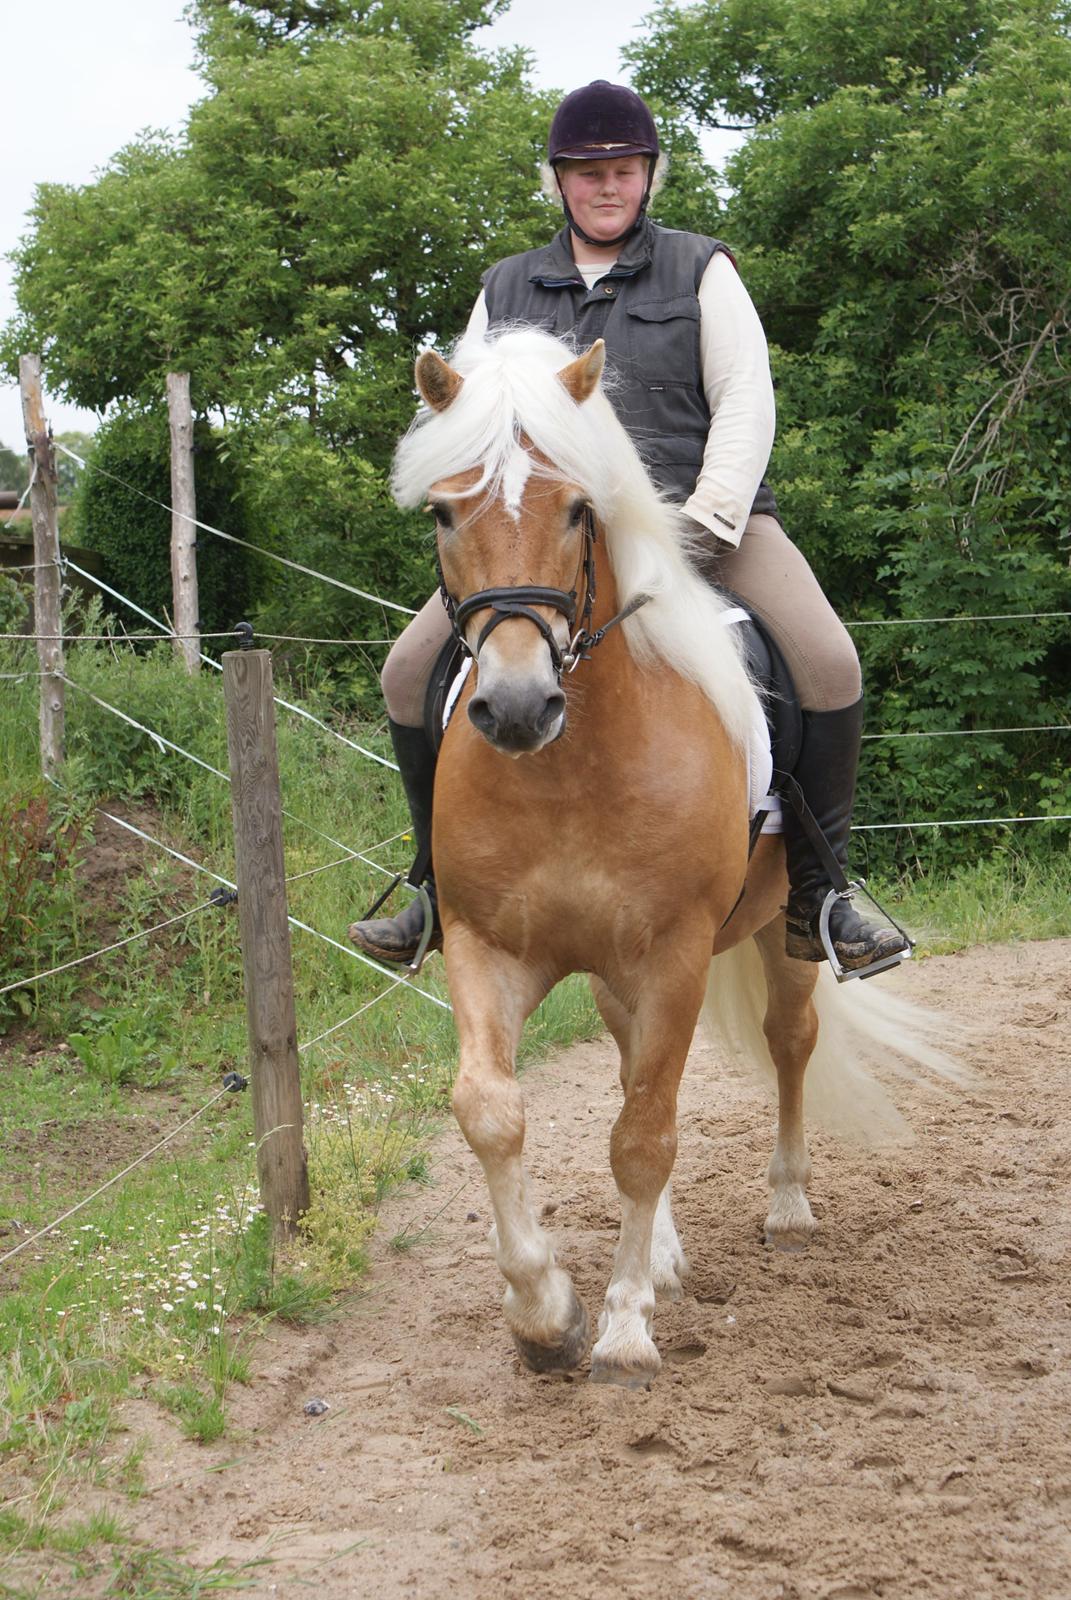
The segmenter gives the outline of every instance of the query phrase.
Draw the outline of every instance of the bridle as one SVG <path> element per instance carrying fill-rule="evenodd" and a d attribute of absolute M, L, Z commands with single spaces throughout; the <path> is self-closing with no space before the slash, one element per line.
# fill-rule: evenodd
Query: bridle
<path fill-rule="evenodd" d="M 457 601 L 447 587 L 438 552 L 436 558 L 440 592 L 455 635 L 464 651 L 476 660 L 487 638 L 502 622 L 521 616 L 534 624 L 547 644 L 556 676 L 559 682 L 564 672 L 572 672 L 603 639 L 608 631 L 631 615 L 651 598 L 646 594 L 637 595 L 603 627 L 589 632 L 596 592 L 594 548 L 597 536 L 593 507 L 585 503 L 581 518 L 582 544 L 574 587 L 569 591 L 534 584 L 488 588 Z M 563 652 L 548 621 L 532 608 L 539 605 L 551 607 L 566 618 L 571 641 Z M 465 625 L 475 612 L 489 608 L 493 613 L 481 630 L 473 650 L 465 636 Z M 581 608 L 578 586 L 582 573 L 584 598 Z M 581 620 L 577 627 L 578 608 Z"/>

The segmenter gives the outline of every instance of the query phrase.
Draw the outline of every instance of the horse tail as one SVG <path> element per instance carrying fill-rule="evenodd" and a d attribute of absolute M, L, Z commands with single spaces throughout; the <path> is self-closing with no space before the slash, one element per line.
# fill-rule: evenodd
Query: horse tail
<path fill-rule="evenodd" d="M 804 1109 L 807 1120 L 856 1142 L 867 1144 L 910 1139 L 911 1132 L 889 1090 L 875 1073 L 911 1080 L 927 1075 L 962 1085 L 970 1076 L 946 1047 L 959 1031 L 949 1020 L 870 981 L 838 984 L 827 964 L 820 968 L 814 998 L 819 1024 L 818 1038 L 804 1077 Z M 762 960 L 754 939 L 747 939 L 713 959 L 701 1017 L 711 1037 L 776 1092 L 776 1071 L 763 1030 L 768 990 Z"/>

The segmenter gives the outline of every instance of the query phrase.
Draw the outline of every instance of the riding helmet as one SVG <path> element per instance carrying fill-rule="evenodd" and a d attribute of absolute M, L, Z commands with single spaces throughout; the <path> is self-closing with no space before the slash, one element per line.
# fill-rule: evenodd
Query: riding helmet
<path fill-rule="evenodd" d="M 602 80 L 597 80 L 570 93 L 560 104 L 552 121 L 548 143 L 548 159 L 552 165 L 563 159 L 593 159 L 642 154 L 656 157 L 659 152 L 658 135 L 652 115 L 642 98 L 631 89 Z"/>

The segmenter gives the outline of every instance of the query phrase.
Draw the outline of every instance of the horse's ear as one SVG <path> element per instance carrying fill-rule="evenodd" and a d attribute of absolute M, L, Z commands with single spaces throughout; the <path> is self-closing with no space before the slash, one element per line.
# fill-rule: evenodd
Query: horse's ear
<path fill-rule="evenodd" d="M 578 406 L 588 399 L 597 387 L 604 368 L 606 349 L 604 340 L 599 338 L 590 349 L 558 373 L 559 380 Z"/>
<path fill-rule="evenodd" d="M 443 411 L 454 401 L 463 384 L 463 377 L 449 366 L 436 352 L 430 350 L 421 354 L 415 365 L 415 380 L 420 395 L 432 410 Z"/>

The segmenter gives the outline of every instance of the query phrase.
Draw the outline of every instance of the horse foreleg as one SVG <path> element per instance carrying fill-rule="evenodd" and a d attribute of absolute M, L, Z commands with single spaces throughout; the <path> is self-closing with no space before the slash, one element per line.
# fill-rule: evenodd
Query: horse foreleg
<path fill-rule="evenodd" d="M 655 1291 L 651 1252 L 660 1207 L 659 1247 L 671 1250 L 666 1222 L 676 1242 L 666 1193 L 676 1152 L 676 1103 L 678 1087 L 702 998 L 709 943 L 691 964 L 676 951 L 657 974 L 644 974 L 644 989 L 630 1020 L 624 1074 L 625 1101 L 611 1135 L 611 1165 L 621 1198 L 622 1223 L 613 1272 L 599 1324 L 599 1337 L 592 1353 L 592 1379 L 635 1387 L 648 1384 L 659 1372 L 661 1361 L 652 1337 Z"/>
<path fill-rule="evenodd" d="M 515 1054 L 524 1020 L 544 996 L 547 986 L 528 967 L 483 944 L 465 931 L 452 931 L 446 945 L 446 959 L 460 1046 L 460 1066 L 453 1093 L 453 1107 L 465 1138 L 481 1163 L 487 1182 L 495 1223 L 492 1239 L 497 1263 L 507 1282 L 503 1305 L 506 1319 L 522 1359 L 536 1372 L 574 1368 L 587 1352 L 589 1323 L 568 1276 L 556 1263 L 550 1239 L 539 1223 L 529 1199 L 522 1155 L 525 1130 L 523 1099 L 514 1074 Z"/>
<path fill-rule="evenodd" d="M 767 1174 L 772 1195 L 770 1209 L 764 1225 L 765 1243 L 782 1250 L 800 1250 L 808 1244 L 816 1226 L 806 1192 L 811 1170 L 804 1129 L 803 1098 L 805 1071 L 817 1038 L 818 1020 L 812 997 L 818 976 L 817 965 L 789 958 L 784 951 L 784 918 L 779 918 L 755 935 L 764 963 L 768 993 L 764 1031 L 777 1072 L 779 1111 L 777 1141 Z"/>
<path fill-rule="evenodd" d="M 668 1180 L 658 1200 L 654 1218 L 650 1256 L 651 1276 L 656 1293 L 673 1301 L 683 1296 L 683 1280 L 690 1269 L 678 1235 L 672 1212 L 671 1185 Z M 599 977 L 592 975 L 590 985 L 597 1007 L 620 1052 L 620 1078 L 623 1090 L 627 1090 L 631 1056 L 632 1014 Z"/>

